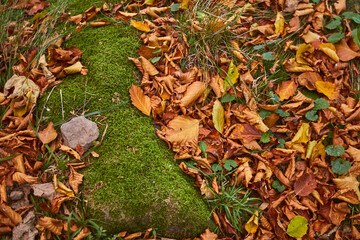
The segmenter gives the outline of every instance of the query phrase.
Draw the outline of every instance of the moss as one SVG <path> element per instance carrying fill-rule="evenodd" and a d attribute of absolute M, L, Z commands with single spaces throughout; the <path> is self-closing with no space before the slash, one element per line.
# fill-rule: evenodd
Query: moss
<path fill-rule="evenodd" d="M 101 158 L 92 159 L 90 166 L 86 168 L 82 191 L 88 199 L 89 211 L 89 217 L 99 219 L 105 222 L 104 226 L 111 232 L 127 231 L 132 232 L 145 230 L 150 227 L 155 228 L 160 235 L 170 237 L 192 237 L 198 235 L 206 228 L 213 225 L 209 220 L 210 212 L 195 187 L 194 180 L 185 175 L 179 168 L 166 144 L 157 138 L 151 118 L 145 116 L 130 104 L 91 118 L 99 124 L 102 133 L 107 123 L 108 127 L 103 143 L 97 151 Z M 72 37 L 64 44 L 68 47 L 75 46 L 83 51 L 82 63 L 90 70 L 87 76 L 76 75 L 70 76 L 58 87 L 54 89 L 46 105 L 49 111 L 44 110 L 44 116 L 56 123 L 62 122 L 61 112 L 60 89 L 61 89 L 66 121 L 71 116 L 70 111 L 76 111 L 91 98 L 90 102 L 86 106 L 87 112 L 105 109 L 116 104 L 112 100 L 118 98 L 113 94 L 117 93 L 120 101 L 130 101 L 128 91 L 131 85 L 135 83 L 136 70 L 131 62 L 126 59 L 130 56 L 136 57 L 136 51 L 140 45 L 136 37 L 137 33 L 131 27 L 118 25 L 99 28 L 87 28 Z M 38 112 L 43 109 L 47 95 L 42 99 Z M 80 9 L 86 9 L 91 1 L 86 1 Z"/>

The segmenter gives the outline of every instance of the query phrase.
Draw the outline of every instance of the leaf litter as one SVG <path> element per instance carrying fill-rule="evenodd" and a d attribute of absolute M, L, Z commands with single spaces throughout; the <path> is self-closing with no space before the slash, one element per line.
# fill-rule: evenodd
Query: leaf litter
<path fill-rule="evenodd" d="M 260 201 L 254 203 L 254 209 L 247 212 L 239 221 L 248 221 L 242 226 L 234 226 L 230 215 L 216 209 L 211 213 L 220 230 L 220 236 L 240 239 L 288 239 L 306 236 L 309 240 L 332 235 L 337 239 L 352 239 L 360 235 L 356 227 L 360 223 L 358 214 L 351 216 L 350 205 L 360 203 L 358 160 L 360 108 L 358 94 L 352 87 L 351 75 L 358 76 L 358 72 L 349 61 L 357 61 L 360 55 L 358 29 L 351 21 L 356 22 L 358 15 L 345 14 L 346 1 L 340 0 L 331 5 L 323 1 L 303 2 L 296 0 L 279 1 L 272 5 L 269 1 L 221 1 L 209 3 L 212 7 L 220 6 L 234 15 L 211 22 L 211 36 L 228 33 L 240 35 L 230 43 L 234 49 L 218 54 L 207 46 L 204 55 L 217 67 L 183 66 L 183 62 L 189 62 L 192 50 L 186 35 L 193 32 L 206 35 L 208 20 L 201 12 L 194 15 L 189 32 L 180 32 L 174 28 L 178 23 L 175 17 L 183 11 L 195 10 L 197 2 L 184 0 L 166 7 L 164 1 L 135 2 L 128 5 L 106 3 L 100 8 L 93 6 L 77 17 L 63 13 L 62 18 L 77 25 L 77 33 L 87 26 L 98 27 L 109 25 L 110 21 L 104 20 L 89 22 L 100 12 L 121 21 L 129 21 L 132 26 L 145 33 L 140 36 L 143 45 L 139 50 L 140 59 L 129 58 L 143 75 L 140 86 L 131 86 L 130 95 L 133 105 L 146 115 L 152 115 L 155 124 L 161 125 L 156 134 L 175 151 L 175 159 L 193 159 L 193 163 L 181 162 L 180 166 L 183 171 L 196 179 L 196 184 L 206 199 L 212 200 L 225 193 L 224 178 L 233 187 L 245 186 L 245 191 L 238 191 L 238 196 L 249 194 L 256 195 Z M 1 121 L 4 126 L 0 136 L 1 157 L 11 159 L 1 162 L 2 183 L 4 187 L 16 184 L 47 184 L 48 174 L 40 175 L 43 162 L 37 160 L 38 149 L 43 154 L 63 150 L 79 162 L 67 165 L 69 180 L 65 184 L 52 174 L 54 190 L 61 195 L 51 196 L 51 208 L 42 206 L 54 214 L 60 211 L 63 202 L 75 199 L 83 177 L 75 169 L 87 166 L 79 158 L 84 153 L 61 145 L 61 137 L 54 130 L 52 123 L 38 133 L 33 128 L 34 118 L 32 112 L 38 98 L 48 88 L 61 83 L 60 79 L 75 73 L 86 75 L 87 71 L 80 61 L 82 52 L 75 47 L 61 49 L 62 36 L 47 47 L 47 57 L 41 56 L 38 66 L 34 61 L 38 49 L 30 49 L 26 55 L 19 55 L 19 64 L 13 67 L 15 75 L 6 82 L 0 104 L 8 109 Z M 41 232 L 41 239 L 47 239 L 46 234 L 60 235 L 71 229 L 61 220 L 45 216 L 38 219 L 37 229 Z M 9 201 L 2 195 L 1 211 L 8 220 L 3 222 L 2 233 L 9 233 L 12 227 L 22 222 L 22 214 L 28 212 L 8 206 Z M 12 7 L 30 9 L 27 14 L 32 15 L 42 11 L 49 3 L 42 1 L 25 3 L 20 1 Z M 285 39 L 284 50 L 290 57 L 285 58 L 278 52 L 269 51 L 272 41 Z M 269 63 L 273 74 L 283 67 L 287 76 L 286 80 L 266 79 Z M 259 80 L 269 82 L 260 99 L 252 89 Z M 86 237 L 90 230 L 72 225 L 73 231 L 78 231 L 77 240 Z M 253 18 L 256 10 L 274 13 L 272 18 Z M 217 234 L 206 230 L 199 239 L 219 239 Z M 245 47 L 268 51 L 253 57 L 247 53 Z M 142 237 L 143 233 L 128 234 L 122 231 L 118 236 L 127 239 Z M 31 37 L 47 16 L 27 29 Z M 295 32 L 303 40 L 295 43 L 286 37 Z M 21 31 L 20 37 L 25 44 L 33 39 Z M 227 178 L 216 177 L 219 171 L 227 174 Z M 338 30 L 342 39 L 336 40 L 334 30 Z M 9 40 L 6 51 L 12 51 L 13 45 Z M 346 222 L 350 217 L 352 224 L 350 230 Z M 137 18 L 147 14 L 151 20 Z M 303 27 L 300 19 L 309 21 Z M 150 230 L 144 233 L 144 238 L 148 237 Z M 285 13 L 293 14 L 290 20 Z M 210 183 L 209 176 L 215 176 Z"/>

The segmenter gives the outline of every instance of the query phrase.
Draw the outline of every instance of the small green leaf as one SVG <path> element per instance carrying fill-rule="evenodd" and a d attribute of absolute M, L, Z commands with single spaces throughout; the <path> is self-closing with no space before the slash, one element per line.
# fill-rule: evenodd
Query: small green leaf
<path fill-rule="evenodd" d="M 282 183 L 278 180 L 274 180 L 272 183 L 272 187 L 278 191 L 279 192 L 281 192 L 285 190 L 285 186 L 281 184 Z"/>
<path fill-rule="evenodd" d="M 301 92 L 305 95 L 305 96 L 314 100 L 318 99 L 319 97 L 317 93 L 313 91 L 305 90 Z"/>
<path fill-rule="evenodd" d="M 306 119 L 308 119 L 310 121 L 317 121 L 318 119 L 317 111 L 315 110 L 312 110 L 308 111 L 305 115 Z"/>
<path fill-rule="evenodd" d="M 277 104 L 281 101 L 279 101 L 279 96 L 273 92 L 271 92 L 273 91 L 269 92 L 269 96 L 271 101 L 272 101 L 273 104 Z"/>
<path fill-rule="evenodd" d="M 280 109 L 275 109 L 277 110 L 273 111 L 281 117 L 286 117 L 290 116 L 290 113 L 284 111 Z"/>
<path fill-rule="evenodd" d="M 206 150 L 207 148 L 207 144 L 205 142 L 201 141 L 199 144 L 199 147 L 203 153 L 205 157 L 206 158 L 207 158 L 207 154 Z"/>
<path fill-rule="evenodd" d="M 275 54 L 274 56 L 273 52 L 267 52 L 262 54 L 262 59 L 266 61 L 274 61 L 275 59 Z"/>
<path fill-rule="evenodd" d="M 154 63 L 158 62 L 161 58 L 162 57 L 155 57 L 148 60 L 153 63 Z"/>
<path fill-rule="evenodd" d="M 312 0 L 313 3 L 320 3 L 321 0 Z"/>
<path fill-rule="evenodd" d="M 237 163 L 233 160 L 225 160 L 224 163 L 224 168 L 229 171 L 230 171 L 234 168 L 237 167 Z"/>
<path fill-rule="evenodd" d="M 337 159 L 331 162 L 332 167 L 332 171 L 336 174 L 341 175 L 345 174 L 351 167 L 351 163 L 348 161 L 342 161 L 342 159 L 341 158 L 337 158 Z"/>
<path fill-rule="evenodd" d="M 327 108 L 331 106 L 330 105 L 328 101 L 323 98 L 319 98 L 315 100 L 314 104 L 314 108 L 311 110 L 316 110 L 314 111 L 318 110 L 327 109 Z"/>
<path fill-rule="evenodd" d="M 223 170 L 221 165 L 219 164 L 213 164 L 212 166 L 212 170 L 215 172 L 219 172 Z"/>
<path fill-rule="evenodd" d="M 252 48 L 255 50 L 260 50 L 265 49 L 265 44 L 259 44 L 261 45 L 257 45 Z"/>
<path fill-rule="evenodd" d="M 352 37 L 354 42 L 360 47 L 360 28 L 357 28 L 353 30 L 352 33 Z"/>
<path fill-rule="evenodd" d="M 270 142 L 270 133 L 269 132 L 265 132 L 264 134 L 263 132 L 260 140 L 261 142 L 266 143 Z"/>
<path fill-rule="evenodd" d="M 160 48 L 158 49 L 153 51 L 152 53 L 155 53 L 153 54 L 161 52 L 162 49 Z"/>
<path fill-rule="evenodd" d="M 300 238 L 304 236 L 306 233 L 308 229 L 307 223 L 308 223 L 307 219 L 305 217 L 298 215 L 299 216 L 295 216 L 290 222 L 287 228 L 287 234 L 292 237 L 296 238 Z"/>
<path fill-rule="evenodd" d="M 234 100 L 235 100 L 235 96 L 231 95 L 227 93 L 228 94 L 226 94 L 221 98 L 221 102 L 224 103 L 230 102 Z"/>
<path fill-rule="evenodd" d="M 324 27 L 331 30 L 333 30 L 340 26 L 341 24 L 341 18 L 337 16 L 336 16 Z"/>
<path fill-rule="evenodd" d="M 175 12 L 179 10 L 180 9 L 180 5 L 182 4 L 175 4 L 171 5 L 171 11 Z"/>
<path fill-rule="evenodd" d="M 261 118 L 264 119 L 270 116 L 271 114 L 272 116 L 272 112 L 269 111 L 264 109 L 260 109 L 258 113 Z"/>
<path fill-rule="evenodd" d="M 279 141 L 278 139 L 279 145 L 277 145 L 277 148 L 284 148 L 284 144 L 287 142 L 283 139 L 279 139 Z"/>
<path fill-rule="evenodd" d="M 344 38 L 344 36 L 345 36 L 343 32 L 338 32 L 336 33 L 335 33 L 329 36 L 328 38 L 328 42 L 331 43 L 336 43 L 340 41 L 340 40 Z"/>
<path fill-rule="evenodd" d="M 330 145 L 328 146 L 327 146 L 325 150 L 328 155 L 331 156 L 339 157 L 340 156 L 343 154 L 344 154 L 345 150 L 344 147 L 343 147 L 339 145 Z"/>
<path fill-rule="evenodd" d="M 360 14 L 353 12 L 345 12 L 342 14 L 344 17 L 344 18 L 353 20 L 356 23 L 360 24 Z"/>

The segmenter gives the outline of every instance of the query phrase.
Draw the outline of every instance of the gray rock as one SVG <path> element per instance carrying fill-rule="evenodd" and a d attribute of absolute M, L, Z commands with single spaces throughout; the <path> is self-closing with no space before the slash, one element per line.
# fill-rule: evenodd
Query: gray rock
<path fill-rule="evenodd" d="M 69 147 L 75 149 L 78 144 L 83 147 L 84 151 L 86 151 L 92 146 L 92 142 L 98 138 L 99 134 L 99 130 L 96 123 L 87 119 L 83 116 L 79 116 L 81 117 L 76 117 L 72 119 L 68 122 L 62 124 L 61 129 L 62 136 L 64 140 L 64 144 Z"/>
<path fill-rule="evenodd" d="M 36 184 L 32 184 L 31 187 L 33 189 L 34 193 L 35 196 L 44 198 L 50 201 L 52 201 L 54 197 L 61 194 L 55 191 L 53 183 L 49 182 L 50 183 Z"/>
<path fill-rule="evenodd" d="M 19 200 L 24 197 L 24 192 L 20 191 L 13 191 L 9 194 L 11 195 L 9 196 L 12 201 L 16 201 Z"/>
<path fill-rule="evenodd" d="M 35 227 L 35 215 L 33 211 L 30 211 L 23 220 L 23 222 L 13 228 L 12 233 L 12 239 L 15 240 L 24 240 L 22 239 L 30 240 L 34 240 L 37 234 L 38 234 L 38 230 Z"/>

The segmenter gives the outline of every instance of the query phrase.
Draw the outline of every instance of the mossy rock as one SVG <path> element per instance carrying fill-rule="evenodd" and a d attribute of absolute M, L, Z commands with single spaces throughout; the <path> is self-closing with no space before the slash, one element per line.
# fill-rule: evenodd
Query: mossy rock
<path fill-rule="evenodd" d="M 157 138 L 151 118 L 144 115 L 129 103 L 110 111 L 89 118 L 100 125 L 100 136 L 104 131 L 105 125 L 109 124 L 102 144 L 96 151 L 101 157 L 91 160 L 90 165 L 82 172 L 85 176 L 81 191 L 85 195 L 88 202 L 88 217 L 100 220 L 105 228 L 110 232 L 115 233 L 122 231 L 134 232 L 143 231 L 151 227 L 155 229 L 158 235 L 166 237 L 194 237 L 203 232 L 205 228 L 214 226 L 210 219 L 210 212 L 194 183 L 194 179 L 188 177 L 179 168 L 166 144 Z M 139 33 L 125 24 L 98 28 L 87 27 L 79 33 L 74 35 L 65 43 L 65 47 L 75 46 L 84 51 L 81 62 L 90 70 L 86 76 L 75 75 L 67 77 L 62 84 L 55 88 L 50 95 L 45 95 L 39 103 L 38 114 L 43 110 L 43 117 L 47 117 L 58 126 L 63 121 L 71 117 L 70 111 L 76 112 L 88 101 L 86 107 L 87 113 L 100 110 L 106 109 L 121 102 L 130 100 L 128 91 L 132 84 L 136 84 L 135 78 L 137 71 L 128 57 L 136 57 L 136 50 L 141 46 L 136 37 Z M 65 116 L 62 120 L 60 89 L 62 93 L 62 100 Z"/>

